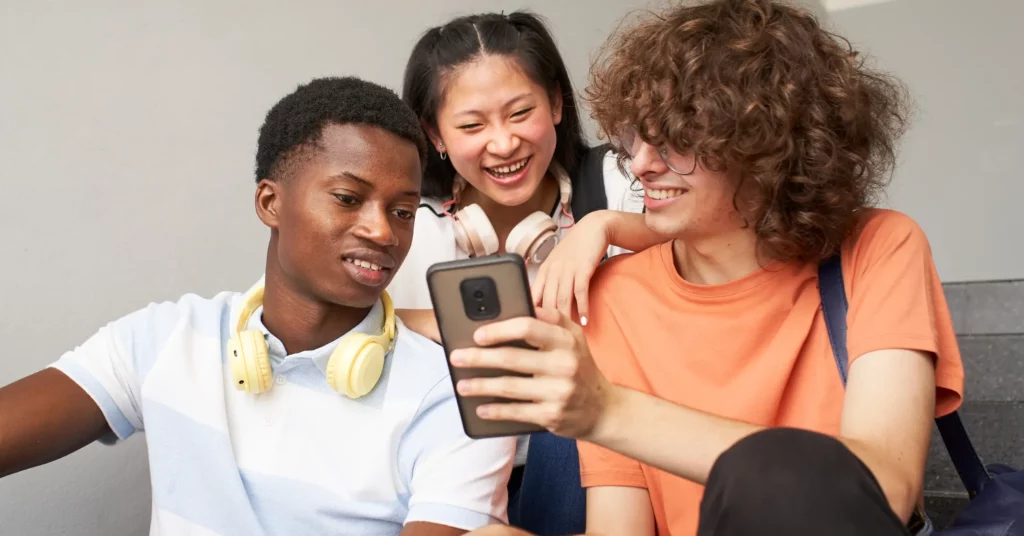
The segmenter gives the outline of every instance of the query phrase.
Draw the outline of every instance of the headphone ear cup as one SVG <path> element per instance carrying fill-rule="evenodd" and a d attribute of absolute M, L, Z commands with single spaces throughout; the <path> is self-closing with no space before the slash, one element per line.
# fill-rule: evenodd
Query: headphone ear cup
<path fill-rule="evenodd" d="M 486 256 L 497 252 L 499 247 L 497 235 L 483 210 L 476 204 L 467 206 L 455 213 L 455 236 L 457 245 L 471 257 Z"/>
<path fill-rule="evenodd" d="M 327 381 L 335 391 L 354 399 L 364 396 L 373 390 L 381 376 L 386 355 L 386 347 L 381 342 L 381 337 L 358 333 L 350 333 L 341 340 L 329 359 L 326 373 Z"/>
<path fill-rule="evenodd" d="M 520 255 L 529 263 L 534 263 L 538 264 L 544 261 L 557 242 L 555 234 L 557 230 L 557 224 L 551 217 L 544 213 L 539 211 L 531 214 L 514 227 L 506 240 L 506 251 Z"/>
<path fill-rule="evenodd" d="M 269 360 L 266 341 L 262 332 L 258 330 L 247 330 L 236 334 L 229 340 L 228 349 L 233 382 L 236 388 L 251 394 L 258 394 L 269 390 L 272 384 L 272 373 Z"/>

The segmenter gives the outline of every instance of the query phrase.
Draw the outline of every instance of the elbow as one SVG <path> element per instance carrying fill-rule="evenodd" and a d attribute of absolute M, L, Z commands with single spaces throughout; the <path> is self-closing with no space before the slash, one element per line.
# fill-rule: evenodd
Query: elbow
<path fill-rule="evenodd" d="M 923 491 L 923 474 L 924 468 L 907 467 L 905 462 L 885 455 L 863 443 L 845 438 L 844 442 L 868 469 L 876 481 L 890 507 L 900 520 L 906 524 L 921 501 Z"/>
<path fill-rule="evenodd" d="M 892 472 L 879 479 L 883 492 L 890 506 L 899 519 L 905 524 L 908 522 L 921 500 L 923 492 L 923 484 L 922 479 L 916 478 L 906 471 Z"/>

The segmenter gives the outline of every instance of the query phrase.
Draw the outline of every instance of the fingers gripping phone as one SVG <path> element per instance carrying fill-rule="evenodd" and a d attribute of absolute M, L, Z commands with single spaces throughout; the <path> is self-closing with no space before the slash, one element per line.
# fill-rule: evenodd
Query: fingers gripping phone
<path fill-rule="evenodd" d="M 454 350 L 479 346 L 473 340 L 474 332 L 482 325 L 522 316 L 535 316 L 524 259 L 517 254 L 502 254 L 433 264 L 427 271 L 427 282 L 443 346 L 448 358 Z M 474 439 L 515 435 L 542 431 L 542 427 L 522 422 L 485 420 L 477 416 L 477 407 L 484 404 L 523 401 L 494 397 L 464 397 L 455 392 L 465 434 Z M 510 376 L 529 376 L 503 369 L 461 368 L 453 367 L 449 360 L 448 365 L 454 388 L 460 380 L 470 378 Z M 523 348 L 533 348 L 522 341 L 507 344 Z"/>

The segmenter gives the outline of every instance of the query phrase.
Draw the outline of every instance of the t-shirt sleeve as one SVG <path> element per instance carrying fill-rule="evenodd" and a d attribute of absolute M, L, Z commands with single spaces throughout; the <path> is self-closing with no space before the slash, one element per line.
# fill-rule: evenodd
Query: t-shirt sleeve
<path fill-rule="evenodd" d="M 855 243 L 844 259 L 844 272 L 854 275 L 846 281 L 849 299 L 848 340 L 851 363 L 863 354 L 882 349 L 904 349 L 928 352 L 936 355 L 936 415 L 941 416 L 956 410 L 962 401 L 964 374 L 954 328 L 942 285 L 934 264 L 929 243 L 922 229 L 909 217 L 895 211 L 881 210 L 872 215 L 864 224 Z"/>
<path fill-rule="evenodd" d="M 491 523 L 507 523 L 508 484 L 515 448 L 515 437 L 509 437 L 474 440 L 465 435 L 450 380 L 446 375 L 426 396 L 401 440 L 398 453 L 400 467 L 407 478 L 410 495 L 406 522 L 421 521 L 450 526 L 469 531 Z"/>
<path fill-rule="evenodd" d="M 62 372 L 78 384 L 95 402 L 101 410 L 112 433 L 102 437 L 99 442 L 111 444 L 124 440 L 144 428 L 140 402 L 141 376 L 147 371 L 177 324 L 178 310 L 174 303 L 151 304 L 151 305 L 106 324 L 79 346 L 67 352 L 49 366 Z"/>
<path fill-rule="evenodd" d="M 635 358 L 626 341 L 612 310 L 604 299 L 602 285 L 606 271 L 599 269 L 592 282 L 590 316 L 584 330 L 589 348 L 597 366 L 611 383 L 640 390 L 639 373 L 635 366 Z M 578 441 L 581 481 L 583 487 L 617 486 L 647 488 L 647 482 L 639 462 L 603 447 L 584 441 Z"/>

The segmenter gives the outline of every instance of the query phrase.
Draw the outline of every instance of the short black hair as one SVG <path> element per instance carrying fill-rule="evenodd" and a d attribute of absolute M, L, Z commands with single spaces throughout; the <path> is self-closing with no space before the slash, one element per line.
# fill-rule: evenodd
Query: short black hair
<path fill-rule="evenodd" d="M 574 174 L 588 148 L 571 79 L 557 46 L 542 17 L 528 11 L 516 11 L 509 14 L 485 13 L 459 17 L 425 32 L 414 46 L 404 73 L 403 96 L 425 125 L 437 129 L 437 111 L 444 99 L 445 77 L 461 66 L 486 55 L 496 55 L 514 58 L 529 78 L 547 90 L 551 97 L 560 91 L 562 99 L 562 120 L 556 127 L 556 145 L 553 157 L 570 175 Z M 450 161 L 443 161 L 432 143 L 428 149 L 427 166 L 420 190 L 425 197 L 447 198 L 451 196 L 455 171 Z"/>
<path fill-rule="evenodd" d="M 294 92 L 284 97 L 269 110 L 259 132 L 256 160 L 256 181 L 277 178 L 281 167 L 299 148 L 317 145 L 324 127 L 331 125 L 360 124 L 378 127 L 414 143 L 417 147 L 422 169 L 426 163 L 426 139 L 416 115 L 400 98 L 397 93 L 382 86 L 353 76 L 318 78 L 298 87 Z"/>

